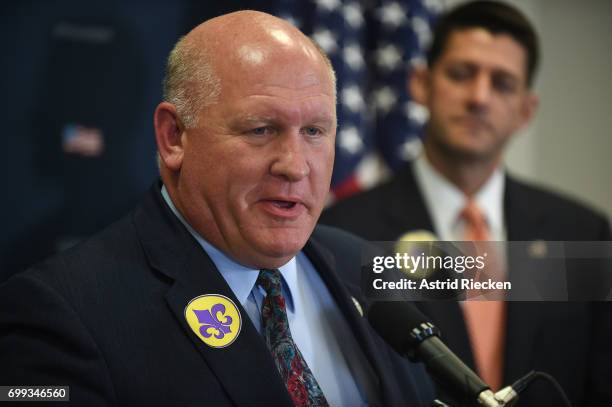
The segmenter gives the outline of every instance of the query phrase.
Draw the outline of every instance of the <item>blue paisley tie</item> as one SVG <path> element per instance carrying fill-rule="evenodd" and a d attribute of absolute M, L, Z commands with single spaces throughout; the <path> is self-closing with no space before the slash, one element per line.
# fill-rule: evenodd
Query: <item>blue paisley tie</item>
<path fill-rule="evenodd" d="M 317 382 L 292 338 L 288 322 L 284 297 L 281 292 L 281 276 L 278 269 L 261 269 L 256 283 L 265 289 L 267 294 L 262 307 L 262 319 L 265 338 L 268 347 L 274 359 L 276 365 L 286 385 L 288 391 L 295 405 L 299 407 L 306 406 L 329 406 Z"/>

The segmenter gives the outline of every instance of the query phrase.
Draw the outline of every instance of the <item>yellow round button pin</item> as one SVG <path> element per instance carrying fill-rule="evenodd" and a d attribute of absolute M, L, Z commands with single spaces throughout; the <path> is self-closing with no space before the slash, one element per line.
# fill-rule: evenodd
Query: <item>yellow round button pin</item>
<path fill-rule="evenodd" d="M 238 336 L 240 332 L 242 323 L 240 314 L 237 307 L 232 300 L 222 295 L 216 294 L 205 294 L 192 299 L 185 308 L 185 317 L 189 325 L 196 335 L 207 345 L 214 348 L 223 348 L 229 346 Z"/>

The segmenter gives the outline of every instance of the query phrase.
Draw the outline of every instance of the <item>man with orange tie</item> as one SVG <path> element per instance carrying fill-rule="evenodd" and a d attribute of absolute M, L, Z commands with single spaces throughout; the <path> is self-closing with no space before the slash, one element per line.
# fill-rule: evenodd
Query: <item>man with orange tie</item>
<path fill-rule="evenodd" d="M 316 226 L 330 187 L 336 129 L 335 75 L 328 59 L 317 46 L 291 24 L 262 12 L 242 11 L 217 17 L 196 27 L 176 44 L 168 59 L 164 100 L 155 109 L 154 122 L 161 176 L 133 212 L 80 245 L 8 280 L 0 289 L 0 386 L 67 385 L 73 405 L 224 406 L 429 406 L 433 398 L 432 387 L 422 367 L 402 359 L 369 327 L 361 304 L 357 270 L 337 267 L 337 260 L 356 250 L 349 244 L 360 240 L 336 229 Z"/>
<path fill-rule="evenodd" d="M 338 226 L 373 241 L 397 240 L 410 231 L 428 231 L 440 240 L 458 241 L 467 240 L 514 241 L 547 240 L 578 241 L 610 240 L 610 226 L 604 217 L 573 201 L 521 182 L 508 174 L 502 164 L 505 146 L 515 133 L 531 121 L 539 101 L 531 89 L 538 60 L 537 36 L 530 22 L 514 7 L 497 2 L 477 1 L 459 6 L 440 18 L 434 30 L 433 42 L 427 56 L 428 68 L 414 69 L 410 78 L 410 91 L 413 99 L 429 109 L 429 119 L 425 129 L 423 153 L 387 182 L 371 190 L 340 202 L 322 214 L 322 223 Z M 491 301 L 435 302 L 422 303 L 422 308 L 440 328 L 448 345 L 495 389 L 511 383 L 532 369 L 550 373 L 559 381 L 575 405 L 611 405 L 612 356 L 608 345 L 612 340 L 611 315 L 607 303 L 538 303 Z M 541 384 L 525 394 L 522 406 L 560 406 L 560 399 L 550 387 Z M 512 273 L 511 263 L 506 271 Z"/>

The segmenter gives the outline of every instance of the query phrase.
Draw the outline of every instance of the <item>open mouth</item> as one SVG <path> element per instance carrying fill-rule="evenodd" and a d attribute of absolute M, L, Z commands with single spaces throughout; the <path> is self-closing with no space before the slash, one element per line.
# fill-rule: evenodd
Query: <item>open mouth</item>
<path fill-rule="evenodd" d="M 308 210 L 301 200 L 289 198 L 290 199 L 265 199 L 261 201 L 262 207 L 268 214 L 278 218 L 291 219 L 295 219 L 303 215 Z"/>
<path fill-rule="evenodd" d="M 272 199 L 271 203 L 275 206 L 282 209 L 292 209 L 294 206 L 295 208 L 296 203 L 291 201 L 273 200 Z"/>

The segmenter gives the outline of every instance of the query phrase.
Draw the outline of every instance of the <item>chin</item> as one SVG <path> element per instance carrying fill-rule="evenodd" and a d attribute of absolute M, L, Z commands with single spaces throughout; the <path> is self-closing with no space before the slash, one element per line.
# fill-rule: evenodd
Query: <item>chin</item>
<path fill-rule="evenodd" d="M 294 229 L 292 233 L 279 233 L 259 243 L 260 251 L 270 257 L 284 258 L 295 256 L 305 245 L 308 237 L 301 234 L 297 235 Z"/>
<path fill-rule="evenodd" d="M 460 141 L 449 142 L 440 146 L 442 151 L 449 157 L 459 158 L 471 161 L 479 161 L 490 156 L 490 147 L 475 143 L 470 143 L 469 141 L 459 140 Z"/>
<path fill-rule="evenodd" d="M 306 239 L 301 240 L 297 240 L 289 241 L 269 242 L 265 245 L 267 250 L 264 251 L 271 256 L 278 257 L 292 257 L 298 253 L 302 249 L 306 243 Z"/>
<path fill-rule="evenodd" d="M 314 228 L 314 225 L 304 225 L 303 223 L 299 225 L 287 225 L 283 226 L 277 225 L 272 226 L 259 224 L 255 227 L 244 228 L 241 235 L 245 243 L 263 256 L 269 258 L 290 258 L 294 256 L 304 247 Z"/>

